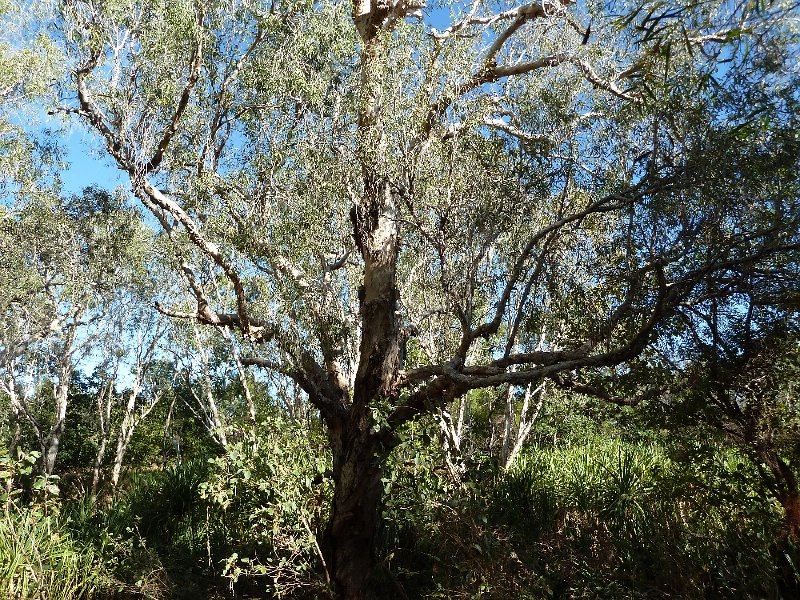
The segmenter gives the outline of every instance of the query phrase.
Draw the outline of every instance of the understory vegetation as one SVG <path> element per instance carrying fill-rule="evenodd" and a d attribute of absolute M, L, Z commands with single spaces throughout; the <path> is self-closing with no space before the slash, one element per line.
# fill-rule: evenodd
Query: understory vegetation
<path fill-rule="evenodd" d="M 384 480 L 385 499 L 380 526 L 380 583 L 382 598 L 790 598 L 798 590 L 798 547 L 784 536 L 781 508 L 763 487 L 757 465 L 721 439 L 701 438 L 696 432 L 657 430 L 625 423 L 628 408 L 619 417 L 580 414 L 581 403 L 572 402 L 573 413 L 552 410 L 538 422 L 530 443 L 511 468 L 503 471 L 489 453 L 475 446 L 465 477 L 456 482 L 444 467 L 435 429 L 415 426 L 393 457 Z M 36 475 L 31 468 L 35 454 L 4 462 L 4 478 L 18 477 L 21 486 L 7 499 L 0 520 L 0 591 L 7 598 L 327 598 L 331 596 L 318 539 L 330 500 L 329 461 L 319 429 L 276 419 L 263 423 L 258 449 L 240 442 L 218 457 L 188 456 L 161 465 L 133 464 L 114 496 L 102 492 L 96 499 L 81 494 L 85 474 L 73 473 L 70 484 Z"/>

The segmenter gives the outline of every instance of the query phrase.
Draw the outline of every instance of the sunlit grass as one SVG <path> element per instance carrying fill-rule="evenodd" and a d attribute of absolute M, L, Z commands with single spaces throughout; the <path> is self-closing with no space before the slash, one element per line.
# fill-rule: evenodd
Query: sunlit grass
<path fill-rule="evenodd" d="M 38 508 L 7 511 L 0 513 L 0 597 L 18 600 L 69 600 L 100 597 L 114 591 L 113 581 L 103 567 L 102 560 L 92 547 L 78 543 L 55 515 L 44 515 Z"/>

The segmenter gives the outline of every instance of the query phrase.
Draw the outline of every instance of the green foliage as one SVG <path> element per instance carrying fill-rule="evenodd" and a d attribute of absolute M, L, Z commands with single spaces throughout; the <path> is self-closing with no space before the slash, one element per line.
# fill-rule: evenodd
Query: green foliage
<path fill-rule="evenodd" d="M 415 424 L 391 460 L 382 484 L 386 492 L 381 524 L 382 595 L 392 597 L 400 585 L 409 598 L 616 598 L 777 597 L 783 565 L 790 570 L 795 550 L 777 544 L 781 510 L 764 490 L 758 469 L 743 455 L 710 438 L 668 436 L 658 431 L 638 431 L 640 440 L 623 441 L 600 423 L 573 417 L 574 435 L 562 426 L 557 445 L 552 442 L 552 419 L 561 417 L 551 411 L 535 446 L 529 446 L 510 471 L 499 473 L 491 461 L 475 457 L 465 480 L 456 484 L 446 469 L 431 426 Z M 58 597 L 58 581 L 76 597 L 103 597 L 114 589 L 122 597 L 158 599 L 260 594 L 281 597 L 327 597 L 328 591 L 316 539 L 322 532 L 332 489 L 320 431 L 275 417 L 261 424 L 258 450 L 241 441 L 231 445 L 227 454 L 204 461 L 185 462 L 156 471 L 134 470 L 113 502 L 107 504 L 86 499 L 61 503 L 31 490 L 35 504 L 22 507 L 22 490 L 17 489 L 1 523 L 4 562 L 13 565 L 15 585 L 30 585 L 32 572 Z M 32 478 L 36 453 L 14 460 L 2 459 L 1 477 Z M 48 555 L 52 573 L 38 559 Z"/>
<path fill-rule="evenodd" d="M 595 438 L 574 445 L 532 448 L 513 470 L 501 477 L 492 491 L 491 513 L 508 527 L 524 563 L 542 565 L 553 593 L 598 598 L 643 598 L 658 595 L 689 598 L 708 593 L 754 597 L 769 597 L 774 593 L 777 579 L 772 547 L 779 516 L 773 503 L 757 493 L 759 483 L 755 472 L 741 478 L 742 458 L 720 447 L 711 452 L 712 463 L 694 466 L 672 461 L 662 445 L 621 443 L 608 438 Z"/>
<path fill-rule="evenodd" d="M 392 573 L 385 584 L 388 596 L 399 582 L 410 597 L 651 598 L 742 597 L 789 598 L 797 577 L 792 572 L 796 551 L 781 541 L 781 509 L 766 489 L 758 465 L 722 438 L 687 429 L 685 436 L 649 427 L 635 412 L 577 398 L 566 398 L 550 404 L 529 445 L 509 472 L 501 472 L 478 452 L 471 453 L 470 468 L 461 484 L 452 482 L 430 426 L 415 425 L 389 465 L 384 484 L 387 495 L 383 509 L 382 552 L 385 568 Z M 471 442 L 479 446 L 483 443 L 476 423 Z"/>
<path fill-rule="evenodd" d="M 91 547 L 77 541 L 66 529 L 58 516 L 52 514 L 46 515 L 37 507 L 0 513 L 0 596 L 22 600 L 46 598 L 57 600 L 106 597 L 116 588 L 99 555 Z"/>
<path fill-rule="evenodd" d="M 39 454 L 22 452 L 17 459 L 0 455 L 0 483 L 3 489 L 3 509 L 0 513 L 0 597 L 18 600 L 31 600 L 45 598 L 56 600 L 82 599 L 108 597 L 115 588 L 115 582 L 101 554 L 95 551 L 94 547 L 77 539 L 67 528 L 69 520 L 61 513 L 59 503 L 52 498 L 60 492 L 54 477 L 38 476 L 30 482 L 34 502 L 27 504 L 21 502 L 22 490 L 11 488 L 13 480 L 25 480 L 31 477 Z"/>
<path fill-rule="evenodd" d="M 320 432 L 277 418 L 263 422 L 257 451 L 245 442 L 233 442 L 223 456 L 174 464 L 162 470 L 134 470 L 124 482 L 117 498 L 107 506 L 87 500 L 66 503 L 62 511 L 71 535 L 92 547 L 122 584 L 120 589 L 124 596 L 152 598 L 195 598 L 215 594 L 229 588 L 237 593 L 285 595 L 299 592 L 304 597 L 328 595 L 316 536 L 322 532 L 331 486 L 326 474 L 330 464 L 321 451 Z"/>
<path fill-rule="evenodd" d="M 2 0 L 0 4 L 0 205 L 13 202 L 14 196 L 19 193 L 37 195 L 45 189 L 54 189 L 58 184 L 57 170 L 62 166 L 52 132 L 48 128 L 37 132 L 32 125 L 42 125 L 43 110 L 37 104 L 48 97 L 52 98 L 52 81 L 63 75 L 63 60 L 52 40 L 40 30 L 38 20 L 46 17 L 42 1 L 22 2 Z"/>
<path fill-rule="evenodd" d="M 231 445 L 223 456 L 211 459 L 209 479 L 202 485 L 202 495 L 213 511 L 214 526 L 227 544 L 219 549 L 229 552 L 223 564 L 223 574 L 234 585 L 241 580 L 245 588 L 252 585 L 281 597 L 302 588 L 304 595 L 327 595 L 324 568 L 318 541 L 326 519 L 331 490 L 329 459 L 322 450 L 323 442 L 320 430 L 302 427 L 283 418 L 275 417 L 261 423 L 258 448 L 254 449 L 242 441 Z"/>
<path fill-rule="evenodd" d="M 489 462 L 475 461 L 469 479 L 456 485 L 443 465 L 441 452 L 428 427 L 416 423 L 408 433 L 408 438 L 392 459 L 384 479 L 385 501 L 382 511 L 381 552 L 383 560 L 383 596 L 395 596 L 398 584 L 410 598 L 511 598 L 532 599 L 545 597 L 545 583 L 536 571 L 524 569 L 503 525 L 490 519 L 485 493 L 491 488 L 495 467 Z"/>
<path fill-rule="evenodd" d="M 186 551 L 196 553 L 204 549 L 203 527 L 205 520 L 205 508 L 200 500 L 200 487 L 208 471 L 203 461 L 181 463 L 169 467 L 165 470 L 135 473 L 131 476 L 127 489 L 123 492 L 119 508 L 129 522 L 135 522 L 139 533 L 152 542 L 160 545 L 185 546 Z"/>

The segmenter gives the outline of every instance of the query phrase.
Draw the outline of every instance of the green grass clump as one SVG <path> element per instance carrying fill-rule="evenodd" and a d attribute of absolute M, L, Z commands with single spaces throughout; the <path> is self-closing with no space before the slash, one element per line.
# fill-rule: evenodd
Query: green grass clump
<path fill-rule="evenodd" d="M 114 582 L 108 573 L 99 555 L 89 546 L 81 544 L 74 538 L 58 515 L 44 515 L 39 508 L 22 508 L 0 512 L 0 598 L 19 600 L 35 599 L 62 600 L 107 597 L 114 593 Z"/>
<path fill-rule="evenodd" d="M 772 543 L 778 515 L 773 505 L 753 492 L 753 480 L 736 480 L 735 461 L 721 452 L 703 470 L 672 460 L 661 445 L 646 443 L 627 443 L 602 436 L 562 446 L 532 447 L 513 469 L 499 476 L 488 500 L 490 519 L 505 525 L 523 562 L 547 578 L 553 597 L 630 598 L 669 597 L 673 598 L 716 597 L 775 597 L 776 577 Z"/>

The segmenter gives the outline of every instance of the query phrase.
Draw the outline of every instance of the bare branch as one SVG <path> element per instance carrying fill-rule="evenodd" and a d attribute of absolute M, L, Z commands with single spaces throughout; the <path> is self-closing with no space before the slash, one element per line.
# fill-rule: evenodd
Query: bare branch
<path fill-rule="evenodd" d="M 297 368 L 264 358 L 250 356 L 241 358 L 242 365 L 251 366 L 257 366 L 285 376 L 297 382 L 303 390 L 307 393 L 312 404 L 319 409 L 329 424 L 346 416 L 346 408 L 341 399 L 341 392 L 336 387 L 331 385 L 324 371 L 316 365 L 305 365 L 301 368 Z"/>

